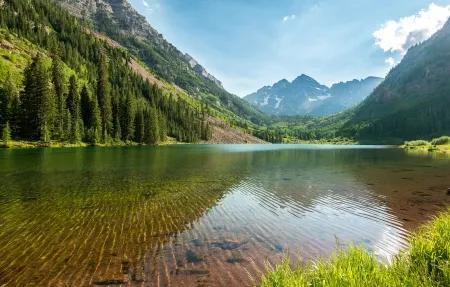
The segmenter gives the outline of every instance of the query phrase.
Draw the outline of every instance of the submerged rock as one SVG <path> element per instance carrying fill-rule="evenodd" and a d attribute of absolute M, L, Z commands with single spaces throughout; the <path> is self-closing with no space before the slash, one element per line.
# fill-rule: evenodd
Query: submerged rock
<path fill-rule="evenodd" d="M 191 241 L 194 245 L 195 246 L 197 247 L 204 246 L 204 242 L 200 239 L 195 239 Z"/>
<path fill-rule="evenodd" d="M 275 244 L 274 247 L 275 251 L 279 253 L 284 251 L 284 250 L 283 246 L 279 244 Z"/>
<path fill-rule="evenodd" d="M 192 263 L 197 263 L 203 261 L 202 257 L 200 256 L 195 252 L 191 250 L 187 250 L 186 253 L 186 258 L 187 262 Z"/>
<path fill-rule="evenodd" d="M 108 280 L 103 280 L 94 282 L 94 285 L 102 286 L 115 285 L 119 285 L 127 283 L 123 280 L 119 279 L 106 279 Z"/>
<path fill-rule="evenodd" d="M 229 256 L 226 260 L 227 263 L 235 264 L 236 263 L 241 263 L 246 261 L 243 257 L 240 252 L 234 251 L 233 251 L 230 257 Z"/>
<path fill-rule="evenodd" d="M 205 275 L 209 274 L 209 270 L 205 269 L 198 269 L 195 268 L 191 269 L 178 269 L 176 270 L 176 274 L 191 275 Z"/>
<path fill-rule="evenodd" d="M 224 241 L 214 242 L 211 244 L 213 247 L 217 247 L 222 249 L 225 250 L 231 250 L 236 249 L 240 247 L 246 243 L 247 242 L 243 242 L 228 240 L 222 240 Z"/>

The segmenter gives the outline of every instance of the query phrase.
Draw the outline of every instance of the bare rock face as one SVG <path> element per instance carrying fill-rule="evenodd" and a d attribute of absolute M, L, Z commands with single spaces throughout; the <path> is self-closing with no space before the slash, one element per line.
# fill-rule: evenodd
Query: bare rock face
<path fill-rule="evenodd" d="M 260 89 L 256 92 L 243 98 L 266 113 L 284 116 L 303 115 L 322 116 L 334 114 L 343 111 L 360 103 L 381 83 L 383 79 L 375 77 L 369 77 L 365 79 L 338 83 L 330 87 L 321 84 L 314 79 L 303 74 L 291 82 L 284 79 L 276 83 L 272 86 L 266 86 Z"/>
<path fill-rule="evenodd" d="M 100 0 L 59 0 L 62 6 L 69 10 L 71 13 L 79 17 L 86 18 L 90 18 L 97 13 L 97 7 L 99 4 L 99 2 L 104 2 Z"/>
<path fill-rule="evenodd" d="M 185 56 L 184 54 L 186 60 L 188 61 L 189 65 L 197 74 L 201 75 L 206 78 L 210 79 L 212 81 L 217 85 L 221 87 L 223 87 L 221 82 L 212 75 L 207 72 L 205 68 L 198 63 L 193 57 L 186 53 Z"/>

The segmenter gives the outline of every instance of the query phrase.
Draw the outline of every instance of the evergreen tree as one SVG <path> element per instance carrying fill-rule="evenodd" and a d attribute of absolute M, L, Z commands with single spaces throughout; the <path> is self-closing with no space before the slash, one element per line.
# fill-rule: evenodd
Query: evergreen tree
<path fill-rule="evenodd" d="M 158 113 L 157 115 L 157 119 L 159 130 L 158 137 L 159 137 L 158 141 L 160 142 L 164 142 L 166 141 L 167 133 L 167 123 L 165 118 L 162 113 Z"/>
<path fill-rule="evenodd" d="M 146 113 L 145 118 L 145 143 L 153 145 L 158 143 L 159 141 L 159 134 L 160 136 L 159 127 L 159 123 L 157 115 L 157 112 L 155 108 L 151 107 Z"/>
<path fill-rule="evenodd" d="M 9 143 L 11 139 L 11 132 L 9 124 L 7 121 L 3 129 L 2 130 L 2 138 L 3 146 L 5 147 L 9 147 Z"/>
<path fill-rule="evenodd" d="M 133 95 L 129 94 L 128 94 L 122 108 L 123 112 L 124 110 L 123 119 L 123 129 L 122 131 L 124 140 L 126 141 L 130 141 L 133 139 L 135 127 L 135 100 Z"/>
<path fill-rule="evenodd" d="M 91 113 L 90 108 L 91 110 L 91 101 L 88 89 L 86 85 L 84 85 L 81 91 L 80 96 L 80 112 L 82 121 L 85 128 L 88 129 L 92 126 Z"/>
<path fill-rule="evenodd" d="M 135 141 L 138 143 L 144 143 L 145 131 L 144 121 L 144 117 L 142 109 L 138 109 L 136 113 L 135 120 Z"/>
<path fill-rule="evenodd" d="M 98 62 L 98 76 L 97 93 L 98 103 L 100 107 L 101 120 L 102 134 L 102 140 L 104 143 L 111 134 L 112 128 L 112 113 L 111 100 L 109 79 L 108 66 L 105 55 L 101 52 L 100 58 Z"/>
<path fill-rule="evenodd" d="M 81 122 L 80 115 L 80 96 L 78 90 L 78 85 L 76 77 L 72 75 L 69 81 L 69 90 L 67 98 L 67 108 L 70 114 L 71 128 L 69 131 L 69 137 L 68 137 L 71 142 L 77 142 L 81 141 L 80 120 Z"/>
<path fill-rule="evenodd" d="M 65 77 L 63 69 L 63 64 L 58 56 L 54 56 L 53 59 L 51 71 L 52 71 L 52 80 L 54 89 L 56 110 L 55 123 L 55 133 L 59 139 L 64 139 L 64 125 L 65 115 L 64 111 L 65 107 Z"/>
<path fill-rule="evenodd" d="M 20 104 L 20 100 L 18 95 L 14 95 L 11 100 L 11 103 L 9 116 L 9 120 L 11 131 L 12 136 L 15 137 L 19 137 L 20 127 L 20 110 L 21 112 Z"/>
<path fill-rule="evenodd" d="M 39 53 L 25 71 L 25 86 L 21 98 L 21 136 L 27 139 L 41 140 L 45 142 L 49 142 L 51 137 L 51 131 L 55 110 L 54 99 L 50 91 L 50 79 L 42 57 Z"/>
<path fill-rule="evenodd" d="M 101 125 L 101 119 L 100 110 L 98 106 L 97 96 L 93 96 L 93 98 L 90 103 L 90 109 L 89 107 L 91 124 L 88 130 L 88 142 L 95 145 L 99 143 L 100 141 Z"/>
<path fill-rule="evenodd" d="M 120 141 L 122 137 L 121 127 L 120 118 L 120 108 L 121 108 L 120 104 L 119 95 L 115 89 L 113 95 L 112 100 L 112 104 L 113 124 L 113 136 L 115 141 Z"/>

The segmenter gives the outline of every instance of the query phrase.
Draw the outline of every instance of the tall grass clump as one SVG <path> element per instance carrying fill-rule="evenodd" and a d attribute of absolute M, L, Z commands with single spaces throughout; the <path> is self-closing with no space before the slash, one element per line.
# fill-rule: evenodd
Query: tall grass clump
<path fill-rule="evenodd" d="M 443 145 L 450 144 L 450 137 L 448 136 L 444 136 L 434 139 L 431 141 L 432 145 Z"/>
<path fill-rule="evenodd" d="M 395 287 L 406 286 L 416 287 L 423 286 L 450 286 L 450 210 L 424 227 L 416 234 L 411 237 L 409 248 L 394 258 L 390 264 L 380 263 L 375 256 L 361 247 L 352 246 L 346 250 L 338 250 L 328 259 L 306 264 L 292 268 L 288 259 L 284 260 L 281 264 L 272 269 L 262 280 L 262 287 L 295 287 L 312 286 L 335 287 L 345 286 L 349 287 L 372 286 L 391 286 Z"/>

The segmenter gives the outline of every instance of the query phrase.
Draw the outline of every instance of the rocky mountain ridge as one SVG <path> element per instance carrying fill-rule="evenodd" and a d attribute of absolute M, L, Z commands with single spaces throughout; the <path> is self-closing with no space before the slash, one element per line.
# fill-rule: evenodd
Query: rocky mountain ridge
<path fill-rule="evenodd" d="M 265 112 L 270 114 L 283 116 L 304 115 L 322 116 L 336 113 L 352 107 L 359 103 L 373 91 L 377 85 L 381 83 L 382 79 L 375 77 L 370 77 L 360 80 L 355 80 L 333 84 L 331 87 L 321 84 L 314 79 L 304 74 L 302 74 L 294 80 L 290 82 L 285 79 L 279 81 L 272 86 L 266 86 L 260 89 L 256 92 L 245 97 L 248 102 Z"/>

